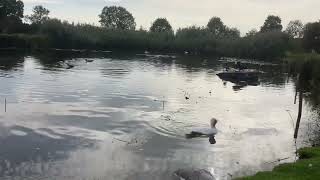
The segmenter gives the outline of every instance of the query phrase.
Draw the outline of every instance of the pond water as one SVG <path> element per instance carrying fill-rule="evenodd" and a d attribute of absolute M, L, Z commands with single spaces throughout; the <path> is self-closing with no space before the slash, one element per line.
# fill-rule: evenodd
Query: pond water
<path fill-rule="evenodd" d="M 258 171 L 271 169 L 278 164 L 277 159 L 284 159 L 281 163 L 294 161 L 296 148 L 293 136 L 294 123 L 290 116 L 295 120 L 298 106 L 293 103 L 295 91 L 295 86 L 292 80 L 288 78 L 281 66 L 273 64 L 250 64 L 250 68 L 259 68 L 265 72 L 255 86 L 241 86 L 222 81 L 216 74 L 222 71 L 228 61 L 231 65 L 233 60 L 201 57 L 180 56 L 172 57 L 134 54 L 108 53 L 101 55 L 72 56 L 55 53 L 50 54 L 20 55 L 12 54 L 0 55 L 0 179 L 104 179 L 157 180 L 170 179 L 174 171 L 185 168 L 200 168 L 209 170 L 218 179 L 229 179 L 240 176 L 253 174 Z M 211 145 L 207 138 L 186 139 L 185 135 L 194 127 L 209 127 L 212 116 L 219 120 L 217 126 L 219 132 L 216 137 L 217 144 Z M 298 144 L 298 148 L 307 144 L 307 123 L 315 115 L 307 104 L 304 111 Z M 5 111 L 5 98 L 7 103 Z"/>

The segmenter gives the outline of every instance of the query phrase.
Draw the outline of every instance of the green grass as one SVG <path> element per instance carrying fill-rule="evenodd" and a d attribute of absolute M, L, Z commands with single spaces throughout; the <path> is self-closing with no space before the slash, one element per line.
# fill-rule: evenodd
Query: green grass
<path fill-rule="evenodd" d="M 314 147 L 312 148 L 305 148 L 301 149 L 298 151 L 300 159 L 300 160 L 294 163 L 283 164 L 276 167 L 270 172 L 260 172 L 253 176 L 239 178 L 236 180 L 315 180 L 320 179 L 320 147 Z"/>

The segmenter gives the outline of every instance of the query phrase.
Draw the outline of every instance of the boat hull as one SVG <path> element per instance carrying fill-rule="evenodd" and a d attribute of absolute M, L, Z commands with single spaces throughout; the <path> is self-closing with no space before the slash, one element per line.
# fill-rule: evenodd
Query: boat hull
<path fill-rule="evenodd" d="M 239 82 L 242 81 L 258 81 L 259 77 L 259 72 L 253 71 L 252 72 L 250 71 L 247 72 L 243 71 L 236 71 L 234 72 L 225 72 L 219 73 L 216 75 L 222 79 L 222 80 L 231 81 Z"/>

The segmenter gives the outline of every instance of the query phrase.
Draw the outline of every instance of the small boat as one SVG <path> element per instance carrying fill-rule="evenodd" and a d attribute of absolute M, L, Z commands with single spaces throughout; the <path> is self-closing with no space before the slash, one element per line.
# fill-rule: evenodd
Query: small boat
<path fill-rule="evenodd" d="M 261 72 L 259 71 L 247 69 L 239 70 L 232 69 L 221 73 L 218 73 L 217 76 L 223 80 L 231 81 L 232 82 L 237 81 L 235 82 L 246 81 L 258 81 L 259 77 L 259 75 Z"/>
<path fill-rule="evenodd" d="M 89 62 L 93 62 L 95 60 L 90 59 L 86 59 L 84 60 L 88 63 Z"/>

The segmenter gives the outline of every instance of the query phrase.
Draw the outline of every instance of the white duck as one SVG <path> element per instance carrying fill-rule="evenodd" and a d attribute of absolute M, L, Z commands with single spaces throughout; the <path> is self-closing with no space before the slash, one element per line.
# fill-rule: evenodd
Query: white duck
<path fill-rule="evenodd" d="M 188 138 L 203 137 L 201 136 L 209 137 L 209 141 L 211 144 L 215 144 L 216 142 L 214 138 L 214 137 L 218 132 L 219 131 L 215 127 L 218 121 L 217 119 L 213 118 L 210 121 L 211 128 L 196 128 L 192 129 L 191 133 L 190 134 L 186 134 L 186 137 Z"/>

